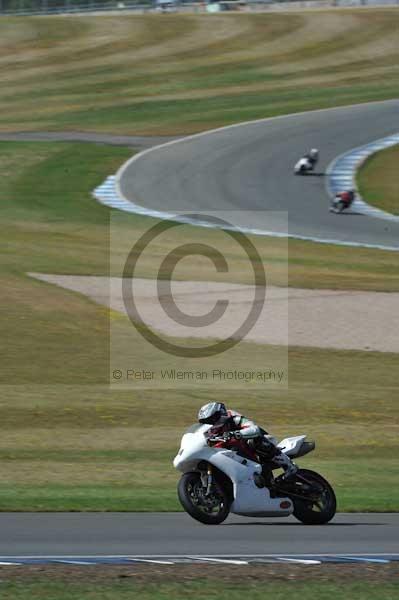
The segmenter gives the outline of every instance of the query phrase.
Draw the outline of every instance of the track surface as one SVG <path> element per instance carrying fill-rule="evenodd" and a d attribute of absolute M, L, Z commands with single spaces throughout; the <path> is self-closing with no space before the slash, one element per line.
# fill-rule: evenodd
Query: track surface
<path fill-rule="evenodd" d="M 201 525 L 183 513 L 90 513 L 86 514 L 72 513 L 0 513 L 0 556 L 30 555 L 35 556 L 57 554 L 67 555 L 104 554 L 157 555 L 196 554 L 215 555 L 279 553 L 283 554 L 364 553 L 399 553 L 399 514 L 339 514 L 329 526 L 303 526 L 293 518 L 277 519 L 255 519 L 231 516 L 223 525 L 216 527 Z"/>
<path fill-rule="evenodd" d="M 148 208 L 167 211 L 226 210 L 254 210 L 289 211 L 289 234 L 334 240 L 399 247 L 399 223 L 391 223 L 363 215 L 335 215 L 328 212 L 328 198 L 325 188 L 325 169 L 335 157 L 348 150 L 399 131 L 399 100 L 388 101 L 293 115 L 244 124 L 185 139 L 176 143 L 151 150 L 127 165 L 120 173 L 120 188 L 126 199 Z M 293 175 L 293 166 L 298 158 L 311 147 L 318 147 L 322 153 L 317 173 L 302 178 Z M 286 226 L 277 215 L 271 215 L 267 222 L 267 230 L 286 233 Z M 252 227 L 258 226 L 254 215 Z"/>

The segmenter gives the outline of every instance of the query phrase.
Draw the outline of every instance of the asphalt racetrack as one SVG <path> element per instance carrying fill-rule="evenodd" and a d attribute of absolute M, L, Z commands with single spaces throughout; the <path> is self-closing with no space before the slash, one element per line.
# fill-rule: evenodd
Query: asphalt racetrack
<path fill-rule="evenodd" d="M 190 137 L 147 151 L 126 164 L 119 173 L 120 190 L 126 199 L 147 208 L 165 211 L 199 211 L 264 210 L 288 212 L 288 234 L 296 236 L 309 236 L 313 238 L 399 247 L 399 224 L 359 214 L 329 214 L 329 200 L 326 190 L 325 171 L 330 162 L 339 155 L 351 149 L 395 133 L 399 131 L 399 100 L 387 101 L 291 115 L 244 124 Z M 312 175 L 302 177 L 293 175 L 293 167 L 299 157 L 313 146 L 320 150 L 320 162 Z M 271 213 L 267 218 L 266 230 L 287 234 L 287 226 L 281 215 Z M 260 227 L 255 214 L 245 216 L 245 226 Z"/>
<path fill-rule="evenodd" d="M 338 514 L 328 526 L 304 526 L 293 518 L 266 519 L 230 516 L 223 525 L 207 526 L 196 522 L 184 513 L 0 513 L 0 556 L 87 555 L 93 554 L 122 555 L 214 555 L 265 554 L 274 553 L 289 554 L 360 553 L 374 554 L 399 552 L 399 514 Z"/>

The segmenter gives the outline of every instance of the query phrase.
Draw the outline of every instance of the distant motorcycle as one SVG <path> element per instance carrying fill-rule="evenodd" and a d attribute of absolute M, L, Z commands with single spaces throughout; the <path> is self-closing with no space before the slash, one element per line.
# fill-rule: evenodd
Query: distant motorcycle
<path fill-rule="evenodd" d="M 298 160 L 294 167 L 294 174 L 300 175 L 304 175 L 309 172 L 313 170 L 318 161 L 319 157 L 319 153 L 317 149 L 313 148 L 306 154 Z"/>
<path fill-rule="evenodd" d="M 217 432 L 213 426 L 195 424 L 182 437 L 180 449 L 173 462 L 175 468 L 183 473 L 178 485 L 178 494 L 180 502 L 187 513 L 195 519 L 206 524 L 220 524 L 225 520 L 230 512 L 240 515 L 262 517 L 283 517 L 293 515 L 301 522 L 307 524 L 325 524 L 334 517 L 336 510 L 336 499 L 332 487 L 322 476 L 311 470 L 299 468 L 295 474 L 286 478 L 284 474 L 274 478 L 273 469 L 279 468 L 268 462 L 267 456 L 262 457 L 260 449 L 243 448 L 239 440 L 233 443 Z M 306 441 L 305 435 L 283 439 L 278 445 L 279 449 L 291 458 L 298 458 L 312 451 L 315 447 L 314 442 Z"/>
<path fill-rule="evenodd" d="M 303 157 L 295 164 L 294 169 L 294 173 L 298 175 L 304 175 L 308 172 L 313 170 L 313 165 L 307 158 Z"/>
<path fill-rule="evenodd" d="M 340 192 L 336 194 L 331 203 L 330 212 L 341 213 L 351 207 L 352 204 L 355 198 L 355 190 L 349 190 L 348 191 Z"/>

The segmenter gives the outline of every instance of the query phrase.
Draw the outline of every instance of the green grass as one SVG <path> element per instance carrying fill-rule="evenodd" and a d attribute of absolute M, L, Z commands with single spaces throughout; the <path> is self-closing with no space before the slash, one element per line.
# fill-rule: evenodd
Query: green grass
<path fill-rule="evenodd" d="M 202 580 L 179 583 L 136 583 L 133 577 L 128 577 L 117 582 L 94 584 L 68 581 L 67 585 L 63 582 L 39 580 L 28 583 L 18 582 L 1 582 L 2 599 L 21 600 L 27 598 L 45 600 L 100 600 L 123 600 L 137 597 L 144 600 L 186 599 L 189 595 L 199 599 L 230 600 L 240 600 L 246 593 L 256 600 L 261 600 L 267 595 L 279 600 L 283 600 L 293 592 L 293 582 L 250 582 L 232 584 L 210 580 Z M 295 593 L 305 600 L 312 600 L 316 597 L 321 600 L 362 600 L 366 597 L 371 600 L 394 600 L 398 593 L 398 584 L 383 582 L 376 583 L 356 582 L 339 583 L 324 581 L 296 582 L 295 581 Z"/>
<path fill-rule="evenodd" d="M 172 467 L 170 459 L 174 453 L 174 448 L 169 454 L 161 451 L 158 460 L 154 457 L 144 461 L 102 459 L 93 452 L 93 458 L 77 462 L 75 456 L 67 451 L 60 451 L 60 458 L 54 462 L 45 457 L 40 461 L 27 461 L 31 469 L 60 469 L 60 478 L 71 479 L 71 483 L 51 483 L 19 484 L 5 483 L 0 485 L 0 510 L 27 511 L 111 511 L 164 512 L 181 510 L 176 491 L 178 475 L 171 472 Z M 399 493 L 395 487 L 387 494 L 391 482 L 395 480 L 399 462 L 394 459 L 387 459 L 381 469 L 381 453 L 377 452 L 378 459 L 363 459 L 311 460 L 301 461 L 302 466 L 316 470 L 333 482 L 338 499 L 338 510 L 345 512 L 397 512 L 399 503 Z M 100 465 L 96 470 L 101 472 L 103 481 L 86 484 L 78 481 L 84 475 L 90 477 L 100 460 Z M 6 460 L 5 467 L 8 472 L 10 466 L 17 468 L 26 466 L 22 460 L 14 459 L 12 463 Z M 117 476 L 110 471 L 117 468 Z M 145 472 L 145 482 L 141 481 Z M 115 482 L 119 475 L 120 481 Z M 134 476 L 129 472 L 134 470 Z M 41 473 L 37 479 L 42 479 Z"/>
<path fill-rule="evenodd" d="M 397 145 L 377 153 L 373 155 L 365 161 L 358 173 L 357 180 L 361 196 L 369 203 L 393 214 L 399 215 L 399 178 L 398 173 L 399 145 Z"/>
<path fill-rule="evenodd" d="M 305 431 L 318 442 L 318 452 L 300 462 L 324 472 L 337 489 L 340 510 L 398 510 L 399 498 L 393 483 L 398 466 L 396 455 L 399 416 L 395 393 L 397 386 L 397 354 L 388 354 L 291 348 L 289 354 L 289 388 L 264 390 L 257 387 L 232 390 L 203 388 L 154 391 L 109 389 L 109 313 L 83 296 L 27 277 L 27 271 L 54 273 L 107 275 L 108 269 L 109 210 L 93 201 L 89 192 L 132 153 L 128 149 L 85 144 L 0 143 L 2 215 L 1 297 L 2 319 L 0 480 L 0 510 L 177 510 L 175 487 L 178 476 L 170 465 L 182 432 L 194 419 L 199 406 L 212 398 L 228 401 L 231 406 L 248 414 L 279 436 Z M 349 254 L 333 247 L 289 241 L 289 281 L 292 286 L 398 290 L 396 254 L 387 252 L 354 250 Z M 270 279 L 276 283 L 284 281 L 286 243 L 263 240 L 263 257 L 270 266 Z M 122 253 L 128 235 L 153 222 L 143 218 L 120 214 L 116 221 Z M 263 356 L 255 344 L 245 344 L 220 359 L 222 366 L 238 364 L 244 355 L 254 363 Z M 204 239 L 205 230 L 189 229 L 178 241 Z M 125 318 L 111 316 L 123 340 L 128 327 Z M 181 278 L 206 278 L 206 273 L 190 271 L 190 264 L 181 271 Z M 136 336 L 132 354 L 140 359 L 147 350 Z M 140 271 L 141 276 L 154 276 L 151 255 Z M 155 249 L 154 259 L 177 242 L 171 238 Z M 247 273 L 238 263 L 236 281 L 246 281 Z M 280 350 L 271 348 L 272 356 L 279 360 Z"/>
<path fill-rule="evenodd" d="M 156 15 L 68 17 L 2 18 L 0 24 L 2 75 L 4 83 L 0 92 L 0 130 L 76 130 L 158 134 L 188 133 L 240 121 L 300 111 L 397 97 L 399 89 L 397 32 L 399 13 L 393 8 L 363 10 L 287 12 L 282 14 Z"/>

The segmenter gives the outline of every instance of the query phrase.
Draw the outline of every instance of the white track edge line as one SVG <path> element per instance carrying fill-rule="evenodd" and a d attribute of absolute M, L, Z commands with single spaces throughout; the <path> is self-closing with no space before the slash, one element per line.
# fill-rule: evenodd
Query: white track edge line
<path fill-rule="evenodd" d="M 354 204 L 361 214 L 399 223 L 399 216 L 394 215 L 367 203 L 360 195 L 357 188 L 356 179 L 356 173 L 369 157 L 378 152 L 399 144 L 399 133 L 397 132 L 392 134 L 344 152 L 337 156 L 328 166 L 326 170 L 326 180 L 325 187 L 327 194 L 331 197 L 335 196 L 332 179 L 347 179 L 347 187 L 357 190 L 357 197 Z M 350 159 L 351 163 L 345 170 L 345 175 L 342 175 L 343 171 L 336 170 L 337 164 L 344 159 Z"/>
<path fill-rule="evenodd" d="M 389 246 L 389 245 L 350 241 L 326 238 L 319 238 L 315 236 L 308 236 L 297 234 L 291 234 L 288 232 L 280 232 L 259 230 L 255 228 L 236 228 L 230 227 L 231 230 L 253 235 L 268 237 L 295 239 L 303 241 L 308 241 L 316 243 L 337 245 L 347 247 L 354 247 L 399 252 L 399 246 Z M 154 218 L 168 219 L 198 227 L 217 228 L 216 224 L 196 220 L 186 217 L 172 214 L 145 208 L 129 201 L 109 201 L 100 196 L 101 190 L 101 185 L 94 190 L 93 194 L 99 202 L 111 208 L 118 210 L 122 210 L 126 212 Z"/>

